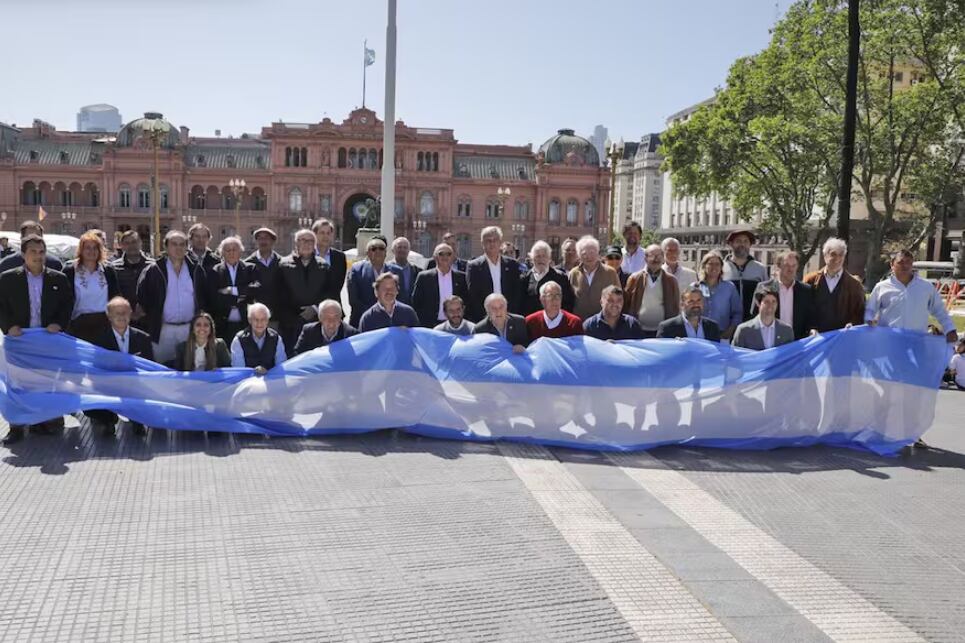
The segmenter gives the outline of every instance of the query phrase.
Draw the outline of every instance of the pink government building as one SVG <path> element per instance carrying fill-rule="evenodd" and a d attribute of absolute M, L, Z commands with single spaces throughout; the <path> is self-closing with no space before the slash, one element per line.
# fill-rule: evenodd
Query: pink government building
<path fill-rule="evenodd" d="M 148 131 L 164 127 L 159 156 L 161 233 L 203 222 L 213 230 L 214 242 L 235 233 L 235 197 L 228 182 L 243 178 L 246 186 L 239 204 L 243 240 L 250 245 L 252 230 L 267 225 L 279 234 L 278 250 L 289 251 L 294 231 L 320 216 L 334 220 L 341 248 L 354 248 L 361 205 L 380 194 L 383 124 L 372 110 L 360 107 L 339 124 L 327 118 L 316 124 L 278 122 L 262 129 L 261 134 L 229 138 L 193 138 L 186 127 L 177 128 L 154 112 L 123 127 L 117 134 L 61 132 L 41 120 L 26 129 L 0 124 L 0 216 L 3 230 L 18 230 L 20 221 L 37 218 L 39 206 L 48 214 L 44 222 L 48 232 L 78 235 L 85 229 L 100 228 L 110 236 L 132 228 L 140 232 L 147 249 L 153 220 L 154 152 Z M 409 237 L 415 251 L 428 255 L 448 230 L 456 234 L 458 256 L 469 257 L 482 253 L 478 233 L 484 226 L 497 224 L 523 254 L 538 238 L 549 242 L 558 258 L 560 244 L 566 237 L 606 236 L 609 176 L 591 142 L 562 129 L 534 152 L 531 146 L 477 145 L 457 142 L 453 130 L 413 127 L 396 122 L 396 173 L 395 234 Z M 509 198 L 499 193 L 509 188 Z"/>

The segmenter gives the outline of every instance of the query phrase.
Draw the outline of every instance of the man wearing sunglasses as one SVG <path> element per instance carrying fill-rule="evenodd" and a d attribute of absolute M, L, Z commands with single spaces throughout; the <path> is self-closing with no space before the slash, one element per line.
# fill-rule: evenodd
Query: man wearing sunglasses
<path fill-rule="evenodd" d="M 374 287 L 376 278 L 383 273 L 390 272 L 396 275 L 401 284 L 403 276 L 401 270 L 386 262 L 387 252 L 387 244 L 385 240 L 377 237 L 370 240 L 366 247 L 367 259 L 353 264 L 347 278 L 347 287 L 349 302 L 351 308 L 350 325 L 357 328 L 362 315 L 377 302 Z"/>
<path fill-rule="evenodd" d="M 433 255 L 436 267 L 420 272 L 416 278 L 412 296 L 412 306 L 416 311 L 422 326 L 432 328 L 447 320 L 442 304 L 449 297 L 454 295 L 466 300 L 468 296 L 468 288 L 465 273 L 453 269 L 454 251 L 450 245 L 444 243 L 436 246 Z"/>

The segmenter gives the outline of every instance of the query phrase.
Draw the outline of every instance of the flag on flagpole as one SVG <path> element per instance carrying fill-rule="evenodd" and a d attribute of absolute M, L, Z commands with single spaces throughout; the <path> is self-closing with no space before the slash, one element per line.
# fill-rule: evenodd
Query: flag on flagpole
<path fill-rule="evenodd" d="M 365 67 L 370 66 L 374 64 L 376 59 L 376 54 L 375 50 L 366 47 L 364 53 Z"/>
<path fill-rule="evenodd" d="M 46 218 L 47 214 L 45 210 L 44 210 L 42 206 L 38 206 L 38 222 L 41 222 Z"/>

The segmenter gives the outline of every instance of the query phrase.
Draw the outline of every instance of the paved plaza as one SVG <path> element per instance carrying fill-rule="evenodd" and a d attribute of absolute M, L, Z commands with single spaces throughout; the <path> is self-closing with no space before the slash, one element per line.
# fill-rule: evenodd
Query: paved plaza
<path fill-rule="evenodd" d="M 324 439 L 282 439 L 153 431 L 146 440 L 121 429 L 116 439 L 94 434 L 71 419 L 63 437 L 35 436 L 0 452 L 0 595 L 0 641 L 202 640 L 409 641 L 674 641 L 965 640 L 965 392 L 941 391 L 935 423 L 925 438 L 936 448 L 887 459 L 852 450 L 819 448 L 742 452 L 674 447 L 636 454 L 616 455 L 505 444 L 473 444 L 419 438 L 392 431 Z"/>

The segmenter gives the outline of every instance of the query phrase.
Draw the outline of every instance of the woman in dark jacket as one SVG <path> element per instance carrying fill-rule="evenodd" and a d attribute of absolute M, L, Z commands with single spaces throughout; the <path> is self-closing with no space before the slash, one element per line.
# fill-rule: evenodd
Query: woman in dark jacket
<path fill-rule="evenodd" d="M 224 341 L 215 335 L 215 325 L 211 316 L 205 312 L 201 312 L 194 317 L 191 323 L 191 330 L 186 342 L 179 343 L 176 347 L 176 356 L 172 368 L 183 371 L 208 371 L 220 368 L 230 367 L 231 363 L 230 354 Z"/>
<path fill-rule="evenodd" d="M 71 317 L 68 333 L 80 339 L 94 343 L 111 327 L 106 314 L 107 302 L 120 294 L 119 284 L 115 270 L 109 263 L 107 250 L 98 232 L 91 230 L 83 234 L 80 238 L 75 259 L 65 267 L 64 272 L 74 296 L 74 306 Z"/>

